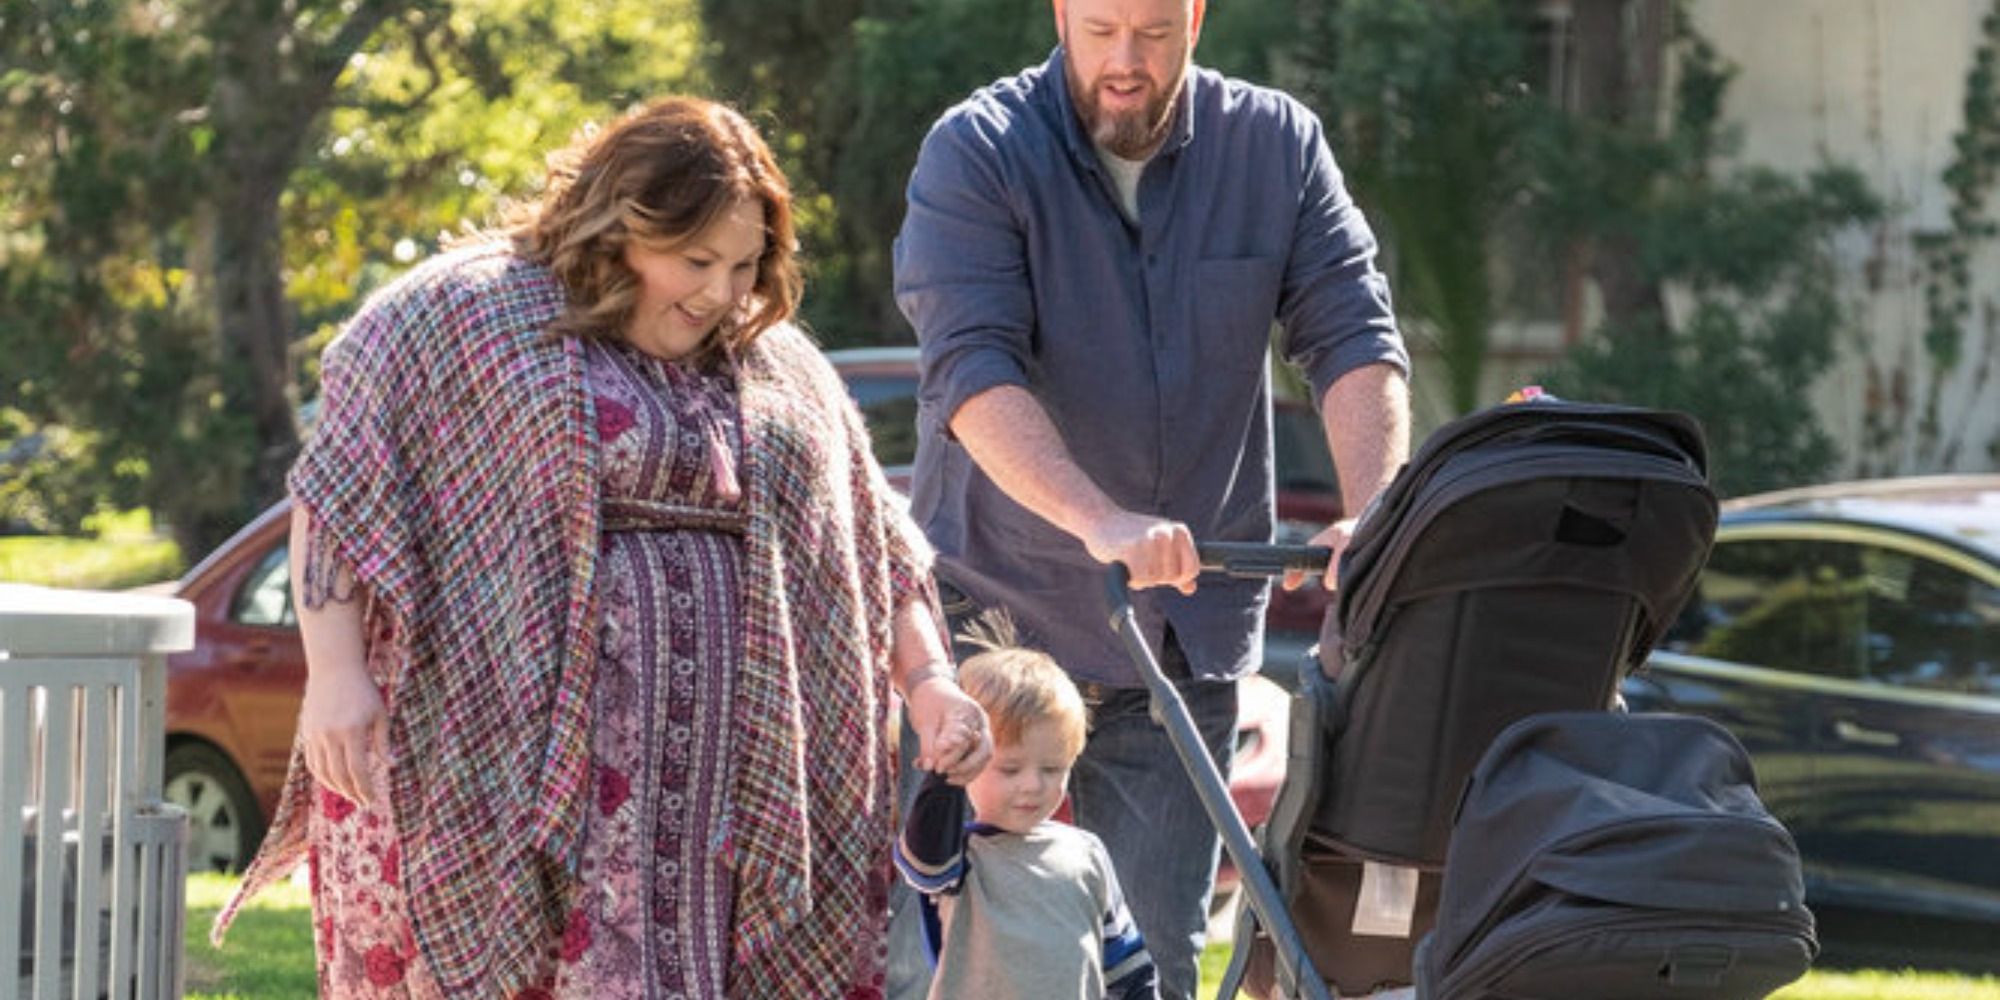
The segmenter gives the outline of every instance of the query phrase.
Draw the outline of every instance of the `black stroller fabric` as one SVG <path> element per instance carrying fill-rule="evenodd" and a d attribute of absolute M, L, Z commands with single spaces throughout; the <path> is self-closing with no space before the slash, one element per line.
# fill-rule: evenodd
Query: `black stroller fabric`
<path fill-rule="evenodd" d="M 1258 843 L 1319 972 L 1345 996 L 1412 982 L 1416 942 L 1433 924 L 1453 813 L 1469 772 L 1496 734 L 1517 720 L 1541 712 L 1609 708 L 1625 673 L 1643 658 L 1692 592 L 1712 542 L 1718 506 L 1706 479 L 1706 447 L 1699 425 L 1685 414 L 1628 407 L 1545 400 L 1498 406 L 1463 417 L 1433 433 L 1359 522 L 1339 568 L 1340 592 L 1293 704 L 1289 773 Z M 1399 936 L 1357 932 L 1345 918 L 1365 861 L 1420 870 L 1410 928 Z M 1239 926 L 1238 968 L 1254 996 L 1272 995 L 1272 947 L 1245 916 Z"/>
<path fill-rule="evenodd" d="M 1689 716 L 1575 712 L 1534 716 L 1506 729 L 1478 764 L 1460 808 L 1447 861 L 1437 924 L 1418 950 L 1418 995 L 1426 1000 L 1572 1000 L 1576 998 L 1735 1000 L 1761 998 L 1804 974 L 1817 951 L 1812 915 L 1804 904 L 1799 857 L 1792 838 L 1758 799 L 1750 760 L 1737 740 L 1714 722 Z"/>
<path fill-rule="evenodd" d="M 1355 856 L 1432 868 L 1444 864 L 1450 818 L 1465 776 L 1494 736 L 1514 720 L 1539 711 L 1608 707 L 1628 667 L 1642 660 L 1691 594 L 1712 542 L 1718 506 L 1705 477 L 1706 448 L 1698 426 L 1684 414 L 1552 401 L 1510 404 L 1464 418 L 1435 433 L 1359 525 L 1340 567 L 1341 590 L 1319 654 L 1337 674 L 1331 773 L 1312 827 Z"/>

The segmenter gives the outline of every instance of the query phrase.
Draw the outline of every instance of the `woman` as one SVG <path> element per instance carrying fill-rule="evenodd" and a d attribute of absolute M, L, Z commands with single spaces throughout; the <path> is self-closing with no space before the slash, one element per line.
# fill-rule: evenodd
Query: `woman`
<path fill-rule="evenodd" d="M 869 454 L 866 432 L 837 375 L 789 319 L 799 298 L 788 189 L 765 144 L 735 111 L 697 99 L 663 99 L 573 146 L 554 162 L 544 197 L 511 215 L 499 233 L 431 260 L 374 297 L 325 354 L 321 423 L 291 474 L 293 575 L 309 669 L 292 782 L 269 840 L 246 876 L 244 896 L 310 856 L 322 997 L 839 997 L 880 995 L 892 801 L 886 704 L 893 685 L 923 741 L 924 766 L 969 778 L 991 753 L 983 713 L 952 682 L 928 576 L 929 553 Z"/>

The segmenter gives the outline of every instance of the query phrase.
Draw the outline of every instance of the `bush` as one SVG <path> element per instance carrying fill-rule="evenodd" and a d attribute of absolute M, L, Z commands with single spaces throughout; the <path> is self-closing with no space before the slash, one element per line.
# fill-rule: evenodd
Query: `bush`
<path fill-rule="evenodd" d="M 80 589 L 116 590 L 176 579 L 187 566 L 178 545 L 156 534 L 145 511 L 111 515 L 95 515 L 83 521 L 94 537 L 54 536 L 0 537 L 0 581 Z"/>

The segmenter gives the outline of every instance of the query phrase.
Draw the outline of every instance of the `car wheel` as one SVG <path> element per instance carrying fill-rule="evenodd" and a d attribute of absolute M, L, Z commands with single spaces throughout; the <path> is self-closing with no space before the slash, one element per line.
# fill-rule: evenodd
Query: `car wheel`
<path fill-rule="evenodd" d="M 260 843 L 264 832 L 258 804 L 242 774 L 224 754 L 206 744 L 183 744 L 168 751 L 164 761 L 164 798 L 189 812 L 187 863 L 189 872 L 242 872 Z"/>

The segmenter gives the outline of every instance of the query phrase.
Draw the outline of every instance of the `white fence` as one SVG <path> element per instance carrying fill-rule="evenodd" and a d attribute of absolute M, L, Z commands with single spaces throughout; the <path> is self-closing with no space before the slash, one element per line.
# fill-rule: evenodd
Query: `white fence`
<path fill-rule="evenodd" d="M 161 800 L 165 654 L 192 647 L 193 608 L 181 600 L 0 585 L 0 1000 L 179 1000 L 181 989 L 187 815 Z"/>

